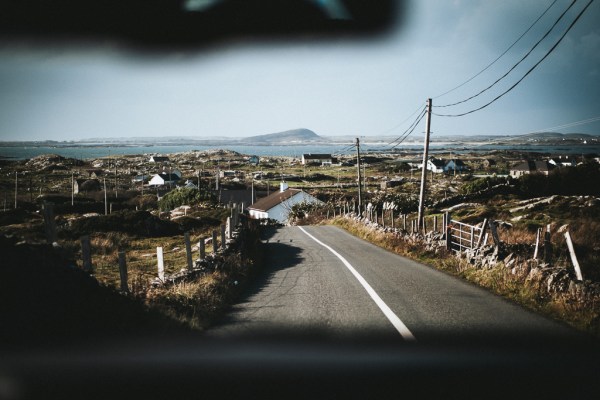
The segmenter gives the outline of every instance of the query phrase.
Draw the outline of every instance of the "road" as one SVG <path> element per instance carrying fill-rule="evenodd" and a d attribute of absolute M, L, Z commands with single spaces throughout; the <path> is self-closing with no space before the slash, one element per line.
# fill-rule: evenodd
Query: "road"
<path fill-rule="evenodd" d="M 252 280 L 254 284 L 218 325 L 204 334 L 150 336 L 121 334 L 107 337 L 107 341 L 85 338 L 76 345 L 71 343 L 46 349 L 28 343 L 26 350 L 0 356 L 0 398 L 14 399 L 61 398 L 103 399 L 117 397 L 156 399 L 166 398 L 321 399 L 388 399 L 410 398 L 427 399 L 533 399 L 596 399 L 600 391 L 599 348 L 574 331 L 526 310 L 481 289 L 423 265 L 389 253 L 331 226 L 279 228 L 264 238 L 268 265 Z"/>
<path fill-rule="evenodd" d="M 576 335 L 571 329 L 525 309 L 476 286 L 422 264 L 389 252 L 353 236 L 341 229 L 331 226 L 310 226 L 306 227 L 283 227 L 272 232 L 272 236 L 265 238 L 268 266 L 257 283 L 240 303 L 236 304 L 222 322 L 208 333 L 209 336 L 250 336 L 263 334 L 302 335 L 317 335 L 344 338 L 371 338 L 426 342 L 456 340 L 534 339 Z"/>

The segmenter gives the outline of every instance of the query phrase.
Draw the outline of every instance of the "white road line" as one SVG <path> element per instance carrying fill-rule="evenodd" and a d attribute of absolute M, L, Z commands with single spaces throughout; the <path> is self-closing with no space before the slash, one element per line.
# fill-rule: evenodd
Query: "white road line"
<path fill-rule="evenodd" d="M 298 228 L 316 242 L 327 249 L 342 261 L 342 262 L 355 277 L 364 288 L 372 299 L 392 324 L 404 339 L 408 341 L 416 341 L 416 339 L 412 333 L 393 311 L 386 304 L 369 284 L 355 269 L 347 260 L 333 249 L 309 233 L 303 228 L 300 225 Z"/>

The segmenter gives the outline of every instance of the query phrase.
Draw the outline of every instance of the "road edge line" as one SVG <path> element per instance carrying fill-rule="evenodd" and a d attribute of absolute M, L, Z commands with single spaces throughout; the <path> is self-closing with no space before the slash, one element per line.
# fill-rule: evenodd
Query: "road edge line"
<path fill-rule="evenodd" d="M 332 248 L 315 237 L 300 226 L 298 226 L 299 229 L 316 242 L 327 249 L 338 258 L 339 258 L 346 267 L 354 276 L 359 282 L 390 322 L 405 340 L 410 341 L 416 341 L 416 339 L 409 329 L 381 298 L 370 285 L 346 259 Z"/>

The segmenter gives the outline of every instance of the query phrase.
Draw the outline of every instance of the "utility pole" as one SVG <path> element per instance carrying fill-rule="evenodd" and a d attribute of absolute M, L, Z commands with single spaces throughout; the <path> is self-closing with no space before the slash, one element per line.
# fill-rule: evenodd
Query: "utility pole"
<path fill-rule="evenodd" d="M 103 180 L 104 191 L 105 215 L 108 215 L 107 200 L 106 183 L 106 177 L 104 177 Z"/>
<path fill-rule="evenodd" d="M 14 208 L 17 209 L 18 205 L 17 194 L 18 196 L 18 172 L 15 172 L 15 193 Z"/>
<path fill-rule="evenodd" d="M 428 154 L 430 131 L 432 100 L 428 98 L 427 103 L 427 110 L 426 127 L 423 158 L 421 182 L 417 223 L 419 228 L 423 227 L 423 220 L 424 216 L 423 214 L 425 193 L 426 187 L 426 177 Z"/>
<path fill-rule="evenodd" d="M 118 182 L 117 161 L 115 157 L 115 159 L 115 198 L 118 198 Z"/>
<path fill-rule="evenodd" d="M 359 138 L 356 138 L 357 158 L 358 183 L 358 210 L 359 210 L 358 214 L 360 215 L 362 206 L 362 200 L 361 179 L 360 158 L 360 145 Z"/>

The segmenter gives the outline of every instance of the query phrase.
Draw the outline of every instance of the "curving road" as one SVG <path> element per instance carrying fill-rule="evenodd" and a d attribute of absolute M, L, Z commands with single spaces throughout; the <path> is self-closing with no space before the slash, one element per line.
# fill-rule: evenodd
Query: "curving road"
<path fill-rule="evenodd" d="M 423 341 L 532 339 L 537 341 L 541 339 L 577 335 L 569 328 L 531 312 L 473 285 L 424 265 L 386 251 L 332 226 L 311 226 L 307 227 L 285 227 L 275 230 L 270 237 L 265 238 L 268 265 L 261 279 L 243 301 L 235 305 L 220 325 L 208 332 L 212 336 L 276 334 L 289 335 L 311 335 L 357 338 L 383 338 L 392 340 Z"/>

